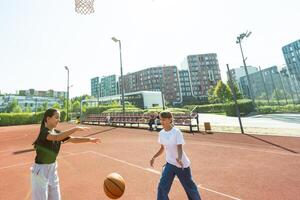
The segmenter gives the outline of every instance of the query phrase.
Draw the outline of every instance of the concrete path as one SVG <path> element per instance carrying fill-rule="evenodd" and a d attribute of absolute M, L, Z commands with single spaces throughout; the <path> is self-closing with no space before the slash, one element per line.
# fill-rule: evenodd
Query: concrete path
<path fill-rule="evenodd" d="M 300 114 L 266 114 L 262 115 L 256 115 L 248 117 L 243 117 L 241 118 L 244 130 L 246 133 L 250 133 L 268 135 L 294 136 L 300 137 Z M 204 122 L 210 122 L 212 127 L 213 131 L 236 132 L 241 132 L 238 119 L 237 117 L 228 117 L 223 115 L 209 114 L 203 114 L 199 113 L 199 122 L 201 127 Z"/>

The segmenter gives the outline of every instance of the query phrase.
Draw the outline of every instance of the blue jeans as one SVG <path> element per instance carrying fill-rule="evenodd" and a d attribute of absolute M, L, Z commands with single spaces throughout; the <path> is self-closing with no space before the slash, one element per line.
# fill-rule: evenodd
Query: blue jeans
<path fill-rule="evenodd" d="M 180 181 L 187 195 L 189 200 L 201 200 L 201 198 L 198 189 L 196 185 L 192 179 L 190 167 L 182 169 L 175 166 L 171 164 L 167 163 L 164 168 L 158 187 L 157 200 L 169 200 L 168 194 L 170 190 L 171 186 L 176 175 Z"/>

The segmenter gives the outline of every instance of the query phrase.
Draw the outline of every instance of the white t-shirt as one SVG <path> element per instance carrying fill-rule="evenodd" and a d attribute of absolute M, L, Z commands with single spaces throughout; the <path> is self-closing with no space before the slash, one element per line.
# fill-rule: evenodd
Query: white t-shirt
<path fill-rule="evenodd" d="M 166 152 L 166 161 L 169 163 L 178 167 L 182 167 L 177 163 L 176 158 L 178 158 L 177 145 L 181 144 L 184 145 L 185 143 L 182 132 L 178 129 L 174 127 L 169 131 L 165 131 L 164 129 L 159 132 L 159 136 L 158 141 L 160 144 L 164 145 Z M 184 151 L 183 150 L 182 159 L 182 160 L 184 168 L 185 168 L 189 167 L 191 162 L 190 161 L 188 157 L 186 155 Z"/>

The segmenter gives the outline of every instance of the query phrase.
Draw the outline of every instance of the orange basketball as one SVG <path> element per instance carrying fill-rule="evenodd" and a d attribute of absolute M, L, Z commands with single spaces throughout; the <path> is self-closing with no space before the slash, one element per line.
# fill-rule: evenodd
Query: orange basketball
<path fill-rule="evenodd" d="M 104 185 L 103 185 L 105 193 L 108 197 L 112 199 L 116 199 L 120 198 L 123 194 L 125 190 L 125 182 L 122 176 L 117 173 L 112 173 L 108 175 L 107 175 L 104 181 Z"/>

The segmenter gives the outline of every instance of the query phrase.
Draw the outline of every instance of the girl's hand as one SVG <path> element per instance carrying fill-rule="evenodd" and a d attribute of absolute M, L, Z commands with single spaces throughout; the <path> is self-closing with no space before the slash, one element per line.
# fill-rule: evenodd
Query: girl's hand
<path fill-rule="evenodd" d="M 84 130 L 90 131 L 91 128 L 89 127 L 85 127 L 77 126 L 76 129 L 76 131 L 86 131 Z"/>
<path fill-rule="evenodd" d="M 99 138 L 90 138 L 90 142 L 98 144 L 99 143 L 101 143 L 101 139 Z"/>
<path fill-rule="evenodd" d="M 150 161 L 151 168 L 152 167 L 154 167 L 154 163 L 155 159 L 154 156 Z"/>
<path fill-rule="evenodd" d="M 183 168 L 183 163 L 181 159 L 177 158 L 176 159 L 177 163 Z"/>

